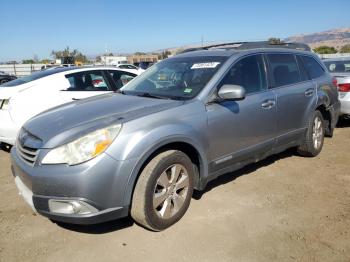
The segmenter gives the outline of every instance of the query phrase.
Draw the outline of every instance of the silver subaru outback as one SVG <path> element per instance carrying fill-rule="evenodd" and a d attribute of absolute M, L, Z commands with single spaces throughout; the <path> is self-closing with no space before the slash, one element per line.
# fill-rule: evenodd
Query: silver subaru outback
<path fill-rule="evenodd" d="M 156 232 L 175 224 L 185 213 L 189 206 L 193 190 L 203 190 L 209 181 L 219 176 L 295 146 L 300 155 L 311 157 L 318 155 L 322 148 L 325 134 L 331 137 L 340 112 L 337 88 L 332 82 L 332 78 L 316 55 L 308 51 L 302 51 L 300 45 L 286 44 L 275 45 L 263 42 L 252 45 L 248 43 L 232 43 L 186 51 L 156 64 L 115 93 L 72 102 L 39 114 L 24 125 L 11 152 L 13 172 L 16 184 L 24 198 L 35 211 L 53 220 L 79 224 L 91 224 L 111 220 L 130 215 L 139 224 Z"/>

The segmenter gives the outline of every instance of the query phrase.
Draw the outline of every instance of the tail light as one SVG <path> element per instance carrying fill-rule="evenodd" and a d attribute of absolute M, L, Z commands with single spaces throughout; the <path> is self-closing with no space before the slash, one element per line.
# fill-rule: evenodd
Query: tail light
<path fill-rule="evenodd" d="M 341 92 L 350 92 L 350 83 L 346 83 L 342 84 L 338 84 L 338 91 Z"/>

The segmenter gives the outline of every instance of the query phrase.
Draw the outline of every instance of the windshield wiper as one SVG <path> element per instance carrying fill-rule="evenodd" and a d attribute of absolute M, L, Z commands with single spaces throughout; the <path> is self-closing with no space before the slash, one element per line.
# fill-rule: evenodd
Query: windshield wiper
<path fill-rule="evenodd" d="M 170 98 L 162 96 L 152 94 L 147 92 L 144 92 L 142 93 L 135 94 L 138 96 L 143 97 L 153 98 L 162 99 L 170 99 Z"/>

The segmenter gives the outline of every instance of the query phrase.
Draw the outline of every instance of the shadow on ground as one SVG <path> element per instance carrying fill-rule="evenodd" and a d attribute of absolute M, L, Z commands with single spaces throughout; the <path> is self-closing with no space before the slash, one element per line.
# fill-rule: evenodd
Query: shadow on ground
<path fill-rule="evenodd" d="M 267 158 L 256 163 L 251 164 L 244 167 L 236 171 L 222 175 L 215 179 L 209 182 L 206 187 L 203 191 L 194 191 L 194 193 L 193 198 L 196 200 L 200 200 L 203 195 L 204 194 L 212 190 L 213 188 L 229 183 L 242 176 L 247 175 L 254 172 L 260 168 L 266 166 L 270 165 L 279 160 L 287 158 L 294 156 L 296 153 L 295 147 L 281 153 L 267 157 Z"/>
<path fill-rule="evenodd" d="M 54 223 L 55 223 L 62 228 L 73 231 L 89 234 L 104 234 L 121 230 L 130 227 L 134 224 L 134 222 L 131 217 L 128 217 L 120 219 L 111 221 L 99 224 L 91 225 L 80 225 L 70 224 L 52 221 Z"/>
<path fill-rule="evenodd" d="M 344 118 L 345 117 L 341 117 L 338 122 L 337 124 L 337 128 L 346 128 L 350 127 L 350 117 Z"/>

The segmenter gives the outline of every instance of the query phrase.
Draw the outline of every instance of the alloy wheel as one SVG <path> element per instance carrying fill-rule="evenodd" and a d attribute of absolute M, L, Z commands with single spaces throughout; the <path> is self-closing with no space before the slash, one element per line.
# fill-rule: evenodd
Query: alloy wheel
<path fill-rule="evenodd" d="M 313 131 L 312 135 L 313 143 L 315 149 L 319 149 L 322 143 L 323 135 L 323 131 L 322 120 L 318 117 L 317 116 L 314 120 L 313 127 Z"/>
<path fill-rule="evenodd" d="M 177 214 L 184 204 L 188 194 L 189 190 L 189 178 L 188 173 L 185 167 L 179 164 L 175 164 L 168 167 L 159 177 L 155 186 L 153 197 L 153 207 L 155 210 L 157 215 L 163 219 L 168 219 L 172 217 Z"/>

